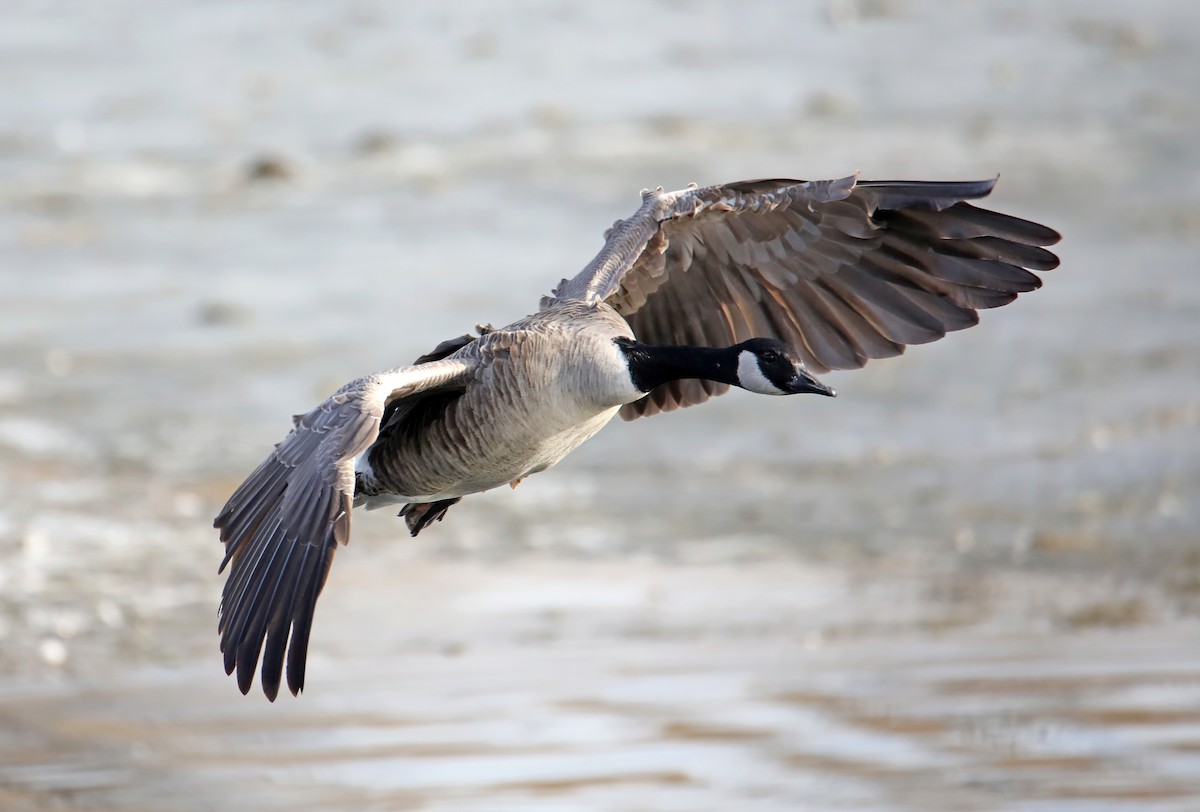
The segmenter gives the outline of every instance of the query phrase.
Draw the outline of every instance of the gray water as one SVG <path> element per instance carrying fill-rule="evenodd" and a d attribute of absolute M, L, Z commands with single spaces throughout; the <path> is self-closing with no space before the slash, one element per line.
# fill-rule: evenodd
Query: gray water
<path fill-rule="evenodd" d="M 9 3 L 0 30 L 0 564 L 0 809 L 136 810 L 1192 810 L 1200 804 L 1200 208 L 1200 20 L 1189 3 L 955 3 L 849 0 L 815 4 L 667 2 L 551 7 L 470 2 L 423 9 L 373 2 L 320 6 L 263 3 Z M 387 512 L 360 515 L 319 604 L 303 698 L 241 697 L 221 671 L 214 626 L 221 550 L 209 519 L 299 413 L 349 378 L 404 362 L 479 322 L 507 323 L 592 256 L 608 223 L 635 208 L 639 188 L 767 176 L 836 177 L 858 170 L 866 177 L 974 178 L 1002 174 L 993 205 L 1061 229 L 1063 265 L 1041 290 L 984 317 L 979 327 L 861 371 L 828 376 L 840 398 L 766 399 L 737 391 L 694 410 L 611 427 L 550 473 L 465 502 L 414 542 Z"/>

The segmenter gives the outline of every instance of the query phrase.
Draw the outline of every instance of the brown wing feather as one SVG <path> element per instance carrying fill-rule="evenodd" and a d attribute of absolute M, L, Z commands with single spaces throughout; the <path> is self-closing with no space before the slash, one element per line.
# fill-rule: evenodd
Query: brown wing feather
<path fill-rule="evenodd" d="M 383 403 L 353 392 L 337 394 L 300 419 L 289 435 L 232 496 L 214 522 L 227 549 L 221 568 L 232 567 L 222 595 L 219 629 L 227 674 L 236 669 L 240 691 L 248 692 L 262 650 L 262 686 L 268 698 L 275 699 L 281 682 L 284 654 L 290 632 L 293 652 L 306 650 L 313 608 L 329 570 L 337 545 L 348 541 L 354 484 L 353 457 L 372 443 L 383 411 Z M 289 689 L 296 694 L 304 685 L 304 656 L 289 657 L 287 676 Z"/>
<path fill-rule="evenodd" d="M 296 418 L 292 431 L 232 495 L 214 522 L 227 549 L 219 570 L 231 567 L 221 598 L 218 629 L 227 674 L 236 671 L 240 691 L 248 693 L 261 652 L 263 692 L 274 701 L 283 676 L 285 652 L 288 689 L 295 695 L 303 688 L 307 647 L 315 604 L 327 577 L 336 547 L 349 541 L 355 484 L 354 459 L 376 440 L 387 403 L 448 386 L 458 386 L 474 372 L 475 364 L 451 359 L 374 375 L 348 384 L 312 411 Z"/>
<path fill-rule="evenodd" d="M 1046 271 L 1058 266 L 1058 257 L 1041 246 L 1055 244 L 1060 235 L 1044 226 L 965 203 L 989 194 L 995 181 L 953 183 L 886 181 L 861 182 L 765 180 L 672 193 L 670 209 L 657 212 L 659 227 L 629 259 L 624 275 L 611 272 L 616 260 L 603 252 L 592 265 L 602 270 L 563 283 L 565 293 L 595 291 L 627 318 L 638 340 L 653 344 L 729 345 L 758 336 L 779 338 L 793 345 L 814 372 L 859 368 L 870 359 L 899 355 L 908 344 L 926 343 L 978 322 L 977 309 L 1001 306 L 1042 284 L 1031 270 Z M 694 404 L 720 393 L 697 382 L 679 382 L 663 386 L 620 412 L 626 420 Z M 646 233 L 635 217 L 622 225 L 628 235 Z M 654 208 L 647 203 L 639 214 L 651 217 Z"/>

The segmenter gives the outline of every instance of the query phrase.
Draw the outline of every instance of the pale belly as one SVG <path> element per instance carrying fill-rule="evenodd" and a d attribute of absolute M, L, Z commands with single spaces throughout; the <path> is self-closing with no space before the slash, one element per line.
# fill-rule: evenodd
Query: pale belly
<path fill-rule="evenodd" d="M 461 474 L 457 481 L 448 484 L 436 483 L 442 489 L 432 494 L 422 494 L 420 501 L 427 501 L 469 495 L 512 483 L 551 467 L 598 432 L 617 413 L 614 407 L 586 421 L 544 437 L 539 441 L 521 445 L 515 448 L 496 448 L 492 454 L 486 454 L 460 469 Z"/>
<path fill-rule="evenodd" d="M 454 432 L 434 431 L 420 438 L 414 438 L 401 449 L 393 465 L 379 465 L 383 489 L 378 492 L 360 494 L 358 501 L 369 509 L 405 502 L 428 502 L 464 496 L 511 484 L 549 468 L 594 435 L 615 416 L 619 407 L 611 407 L 590 418 L 550 433 L 543 431 L 536 436 L 508 430 L 484 431 L 468 448 L 453 442 Z M 476 447 L 477 454 L 462 453 Z"/>
<path fill-rule="evenodd" d="M 409 432 L 372 447 L 357 464 L 356 470 L 369 473 L 361 479 L 357 502 L 370 508 L 401 502 L 428 502 L 465 496 L 516 482 L 551 467 L 599 431 L 615 416 L 620 406 L 583 403 L 550 389 L 502 403 L 481 405 L 467 397 L 446 409 L 445 415 L 420 431 Z"/>

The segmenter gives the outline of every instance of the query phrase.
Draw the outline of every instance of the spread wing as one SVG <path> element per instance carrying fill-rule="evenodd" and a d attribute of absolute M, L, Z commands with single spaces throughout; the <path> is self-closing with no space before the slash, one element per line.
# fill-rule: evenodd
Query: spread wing
<path fill-rule="evenodd" d="M 815 371 L 859 368 L 869 359 L 899 355 L 907 345 L 929 342 L 978 322 L 977 310 L 1006 304 L 1042 283 L 1029 269 L 1044 271 L 1057 267 L 1058 257 L 1041 247 L 1057 242 L 1060 235 L 1047 227 L 968 204 L 991 193 L 995 180 L 965 182 L 858 181 L 853 177 L 827 181 L 762 180 L 669 192 L 643 192 L 643 204 L 632 217 L 613 226 L 600 253 L 576 278 L 565 280 L 544 304 L 573 299 L 606 301 L 626 317 L 639 341 L 654 344 L 730 345 L 757 336 L 778 338 L 794 346 L 808 366 Z M 687 380 L 665 384 L 621 411 L 627 420 L 698 403 L 729 388 L 709 381 Z"/>
<path fill-rule="evenodd" d="M 232 565 L 222 596 L 218 629 L 227 674 L 236 669 L 239 689 L 247 693 L 261 652 L 263 692 L 273 701 L 278 694 L 286 650 L 288 688 L 294 695 L 303 688 L 306 654 L 314 607 L 328 573 L 336 547 L 349 541 L 352 503 L 355 486 L 354 459 L 375 441 L 386 407 L 397 400 L 448 387 L 461 386 L 474 375 L 477 360 L 450 358 L 370 376 L 350 383 L 307 414 L 297 417 L 292 431 L 232 495 L 214 522 L 227 549 L 220 571 Z"/>

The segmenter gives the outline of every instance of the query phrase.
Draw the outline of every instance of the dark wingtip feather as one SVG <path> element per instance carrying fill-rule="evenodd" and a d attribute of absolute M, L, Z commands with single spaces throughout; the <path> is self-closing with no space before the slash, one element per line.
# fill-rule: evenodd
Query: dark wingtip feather
<path fill-rule="evenodd" d="M 987 197 L 993 190 L 998 179 L 998 176 L 989 179 L 970 181 L 859 181 L 855 191 L 871 200 L 879 210 L 888 210 L 915 207 L 939 210 L 963 201 Z"/>
<path fill-rule="evenodd" d="M 236 659 L 237 682 L 240 692 L 244 695 L 248 694 L 251 687 L 258 660 L 258 647 L 244 644 L 237 648 Z"/>
<path fill-rule="evenodd" d="M 288 648 L 289 629 L 295 629 L 287 659 L 289 671 L 301 676 L 313 606 L 327 575 L 333 546 L 349 535 L 349 497 L 315 479 L 291 480 L 290 469 L 270 460 L 243 485 L 221 517 L 226 553 L 220 569 L 230 568 L 222 597 L 218 625 L 226 674 L 235 674 L 239 690 L 247 695 L 262 657 L 261 681 L 264 694 L 274 702 L 283 679 L 285 652 Z"/>
<path fill-rule="evenodd" d="M 270 702 L 274 702 L 277 699 L 281 682 L 281 674 L 277 672 L 273 677 L 269 677 L 264 674 L 261 678 L 263 693 Z"/>
<path fill-rule="evenodd" d="M 1029 232 L 1034 245 L 1041 246 L 1049 246 L 1054 245 L 1060 242 L 1062 238 L 1061 233 L 1056 230 L 1035 222 L 1024 220 L 1022 222 L 1028 224 L 1029 228 Z M 1057 267 L 1057 257 L 1055 256 L 1055 265 L 1050 267 Z"/>

